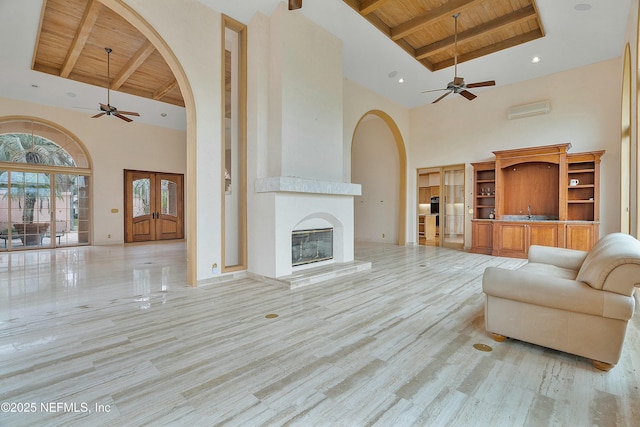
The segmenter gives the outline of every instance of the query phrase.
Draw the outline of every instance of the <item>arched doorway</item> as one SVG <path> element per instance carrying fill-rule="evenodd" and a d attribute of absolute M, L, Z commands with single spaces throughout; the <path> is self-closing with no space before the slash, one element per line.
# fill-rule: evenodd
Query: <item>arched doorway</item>
<path fill-rule="evenodd" d="M 355 199 L 354 215 L 355 239 L 360 240 L 383 242 L 406 245 L 406 152 L 403 138 L 396 124 L 389 115 L 379 110 L 371 110 L 362 116 L 356 127 L 352 138 L 351 153 L 351 181 L 362 185 L 362 196 Z M 383 231 L 393 223 L 393 229 L 389 236 Z"/>
<path fill-rule="evenodd" d="M 121 0 L 99 0 L 105 5 L 125 19 L 146 37 L 160 53 L 174 74 L 184 100 L 187 120 L 186 138 L 187 142 L 187 173 L 185 177 L 185 188 L 196 189 L 197 161 L 196 113 L 194 96 L 186 74 L 179 61 L 169 46 L 149 23 L 135 11 Z M 198 274 L 198 249 L 197 194 L 191 197 L 187 196 L 185 205 L 187 256 L 187 284 L 191 286 L 197 286 Z"/>
<path fill-rule="evenodd" d="M 92 171 L 90 156 L 83 144 L 68 131 L 52 123 L 40 119 L 25 117 L 6 117 L 0 119 L 0 251 L 36 249 L 47 247 L 86 245 L 90 243 L 90 193 L 90 187 Z"/>

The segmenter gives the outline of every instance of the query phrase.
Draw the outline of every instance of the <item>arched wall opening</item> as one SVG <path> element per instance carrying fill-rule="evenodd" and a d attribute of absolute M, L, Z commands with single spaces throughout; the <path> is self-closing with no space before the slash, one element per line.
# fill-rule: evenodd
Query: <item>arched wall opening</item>
<path fill-rule="evenodd" d="M 405 144 L 399 129 L 393 119 L 383 111 L 371 110 L 362 116 L 355 128 L 351 146 L 351 181 L 362 185 L 362 195 L 354 199 L 354 218 L 355 240 L 383 242 L 401 245 L 406 245 L 406 181 L 407 165 Z"/>
<path fill-rule="evenodd" d="M 197 189 L 197 173 L 196 169 L 197 145 L 196 110 L 193 92 L 186 73 L 181 64 L 166 41 L 160 35 L 145 19 L 122 0 L 98 0 L 126 20 L 145 36 L 159 52 L 173 72 L 185 102 L 186 122 L 187 172 L 185 179 L 185 203 L 187 258 L 187 285 L 196 286 L 198 279 L 198 244 L 197 201 L 196 193 Z"/>

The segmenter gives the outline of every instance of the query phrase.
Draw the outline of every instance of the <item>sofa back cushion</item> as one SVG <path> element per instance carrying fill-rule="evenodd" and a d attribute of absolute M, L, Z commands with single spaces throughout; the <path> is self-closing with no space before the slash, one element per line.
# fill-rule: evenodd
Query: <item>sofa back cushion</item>
<path fill-rule="evenodd" d="M 588 253 L 578 273 L 576 280 L 584 282 L 595 289 L 611 291 L 625 295 L 633 295 L 634 286 L 640 284 L 640 242 L 634 238 L 624 233 L 612 233 L 600 239 Z M 614 270 L 619 270 L 611 276 L 611 281 L 606 280 Z"/>

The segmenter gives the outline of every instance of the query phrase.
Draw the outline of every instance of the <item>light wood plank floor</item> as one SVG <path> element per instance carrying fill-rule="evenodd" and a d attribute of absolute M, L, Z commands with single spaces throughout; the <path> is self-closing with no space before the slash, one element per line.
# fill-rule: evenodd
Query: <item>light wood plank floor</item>
<path fill-rule="evenodd" d="M 372 261 L 372 271 L 294 290 L 245 279 L 193 288 L 185 287 L 185 243 L 124 247 L 86 247 L 0 254 L 0 397 L 2 426 L 100 425 L 279 426 L 637 426 L 640 419 L 640 315 L 636 312 L 629 328 L 621 362 L 607 374 L 593 368 L 588 360 L 513 340 L 498 343 L 490 340 L 484 329 L 481 275 L 486 266 L 518 267 L 523 261 L 472 254 L 429 246 L 403 247 L 376 244 L 356 245 L 356 260 Z M 491 345 L 493 352 L 481 352 L 472 347 L 476 343 Z"/>

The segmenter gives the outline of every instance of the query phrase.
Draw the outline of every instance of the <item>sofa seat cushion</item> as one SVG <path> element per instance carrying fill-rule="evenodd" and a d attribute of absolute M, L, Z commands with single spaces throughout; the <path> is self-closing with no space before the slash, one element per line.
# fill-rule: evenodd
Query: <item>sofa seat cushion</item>
<path fill-rule="evenodd" d="M 559 267 L 554 265 L 546 264 L 541 263 L 529 262 L 518 269 L 518 271 L 549 276 L 550 277 L 554 277 L 573 280 L 577 277 L 578 271 L 568 268 Z"/>
<path fill-rule="evenodd" d="M 630 319 L 633 314 L 635 303 L 634 299 L 616 293 L 597 290 L 580 281 L 544 274 L 529 272 L 523 268 L 516 270 L 507 270 L 495 267 L 489 267 L 485 269 L 483 280 L 483 291 L 489 296 L 568 311 L 624 320 Z"/>

